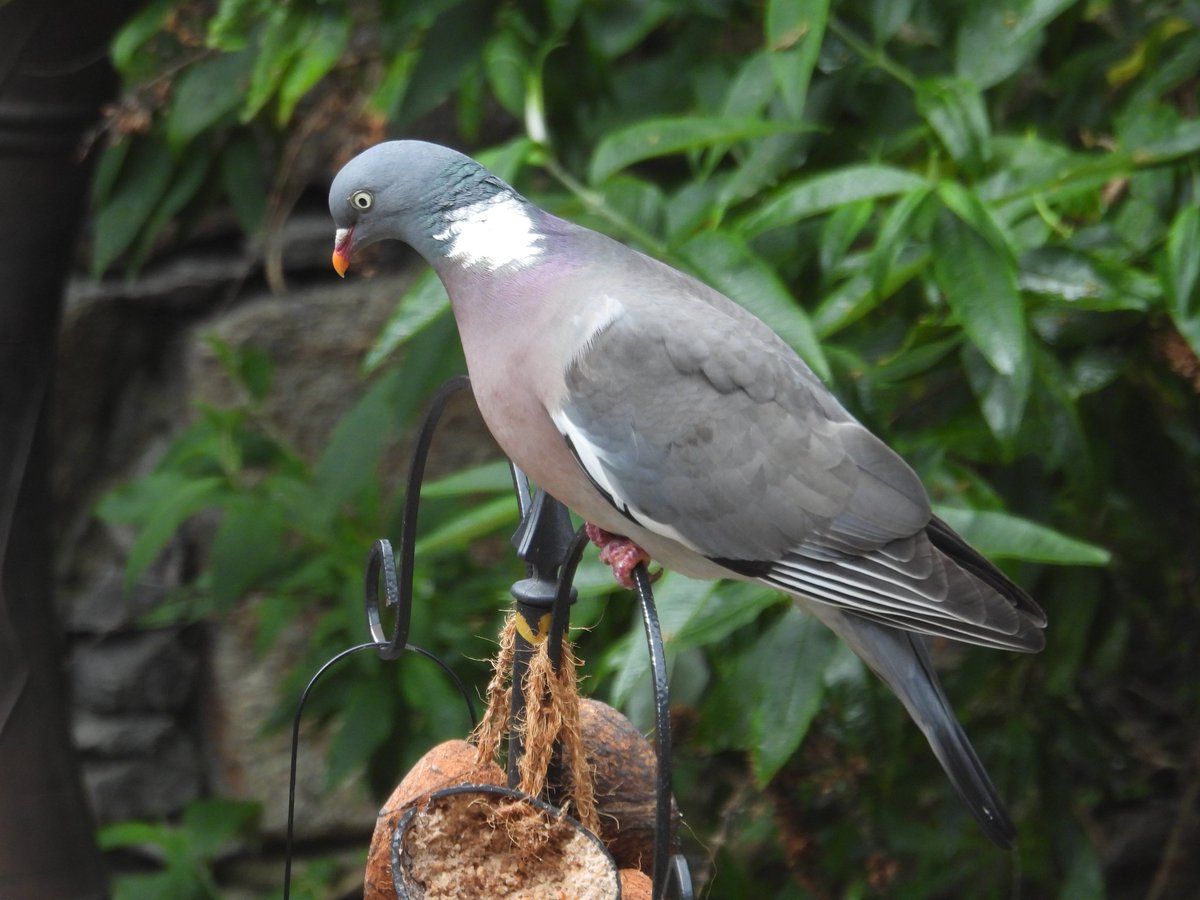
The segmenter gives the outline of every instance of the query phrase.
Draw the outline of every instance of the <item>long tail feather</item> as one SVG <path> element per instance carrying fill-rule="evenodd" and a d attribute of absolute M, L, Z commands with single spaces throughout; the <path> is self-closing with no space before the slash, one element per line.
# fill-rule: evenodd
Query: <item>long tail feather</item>
<path fill-rule="evenodd" d="M 837 633 L 896 694 L 924 734 L 955 789 L 991 840 L 1003 849 L 1013 849 L 1016 831 L 991 780 L 956 718 L 938 680 L 921 635 L 873 622 L 823 605 L 805 603 L 806 607 Z"/>

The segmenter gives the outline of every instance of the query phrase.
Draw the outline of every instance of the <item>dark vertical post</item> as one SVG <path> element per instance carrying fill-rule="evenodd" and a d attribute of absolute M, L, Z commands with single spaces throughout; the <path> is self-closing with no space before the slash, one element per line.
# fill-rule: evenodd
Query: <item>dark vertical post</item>
<path fill-rule="evenodd" d="M 138 5 L 132 0 L 81 0 L 51 3 L 40 0 L 0 2 L 0 896 L 9 899 L 103 897 L 107 886 L 69 735 L 61 644 L 53 605 L 49 424 L 49 395 L 63 291 L 86 198 L 89 170 L 80 161 L 80 144 L 115 87 L 105 51 L 113 29 Z"/>
<path fill-rule="evenodd" d="M 569 556 L 575 535 L 568 512 L 564 506 L 548 494 L 539 490 L 513 539 L 518 555 L 527 565 L 528 577 L 514 584 L 511 590 L 518 619 L 518 631 L 514 653 L 507 766 L 509 786 L 515 788 L 519 780 L 518 764 L 523 752 L 523 744 L 516 725 L 525 707 L 525 699 L 522 687 L 529 660 L 537 644 L 551 638 L 552 615 L 559 586 L 559 572 Z M 559 650 L 552 644 L 549 649 L 556 660 Z"/>

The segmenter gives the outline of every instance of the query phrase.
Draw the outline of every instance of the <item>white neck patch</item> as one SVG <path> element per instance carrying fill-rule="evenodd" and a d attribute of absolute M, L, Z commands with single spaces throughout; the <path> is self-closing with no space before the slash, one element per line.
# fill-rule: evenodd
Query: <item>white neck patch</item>
<path fill-rule="evenodd" d="M 482 267 L 492 271 L 508 266 L 525 267 L 535 261 L 542 253 L 539 243 L 541 239 L 522 203 L 510 193 L 499 193 L 491 197 L 448 213 L 446 228 L 432 236 L 436 240 L 449 242 L 448 256 L 468 267 Z"/>

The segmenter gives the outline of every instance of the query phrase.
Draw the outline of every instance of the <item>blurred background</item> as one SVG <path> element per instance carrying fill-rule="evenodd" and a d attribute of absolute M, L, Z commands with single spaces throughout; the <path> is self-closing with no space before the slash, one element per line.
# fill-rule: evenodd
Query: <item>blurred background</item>
<path fill-rule="evenodd" d="M 1200 3 L 1108 0 L 691 0 L 275 0 L 0 0 L 0 897 L 245 898 L 280 895 L 289 724 L 301 688 L 324 659 L 368 638 L 361 603 L 363 562 L 376 537 L 397 539 L 409 430 L 435 386 L 464 367 L 440 284 L 399 244 L 372 247 L 341 282 L 330 269 L 329 180 L 356 151 L 393 136 L 429 138 L 472 153 L 540 205 L 699 275 L 775 326 L 861 419 L 915 465 L 943 516 L 1033 593 L 1051 618 L 1046 651 L 1032 658 L 938 644 L 946 690 L 1021 829 L 1016 854 L 992 849 L 960 804 L 901 706 L 841 647 L 769 591 L 665 577 L 657 587 L 671 665 L 681 837 L 702 897 L 1184 898 L 1200 895 L 1200 680 L 1197 675 L 1200 460 Z M 412 657 L 388 665 L 360 653 L 314 692 L 302 737 L 295 897 L 361 896 L 362 868 L 378 804 L 424 750 L 469 728 L 461 699 L 431 664 Z M 507 542 L 517 520 L 505 466 L 465 397 L 439 431 L 423 503 L 412 639 L 442 656 L 479 691 L 518 564 Z M 586 691 L 651 726 L 645 643 L 632 602 L 589 553 L 574 617 Z"/>

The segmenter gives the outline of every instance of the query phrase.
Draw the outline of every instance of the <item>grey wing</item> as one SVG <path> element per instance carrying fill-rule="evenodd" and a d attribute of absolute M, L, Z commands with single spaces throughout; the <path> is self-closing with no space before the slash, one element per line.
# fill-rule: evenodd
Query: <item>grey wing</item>
<path fill-rule="evenodd" d="M 987 645 L 1030 650 L 1042 640 L 1033 603 L 995 569 L 991 570 L 1017 593 L 1011 596 L 954 563 L 929 537 L 931 514 L 925 490 L 907 464 L 844 411 L 810 370 L 781 341 L 736 317 L 699 301 L 659 306 L 652 314 L 624 311 L 591 339 L 566 370 L 566 399 L 555 420 L 589 478 L 628 518 L 738 573 L 887 624 Z"/>

